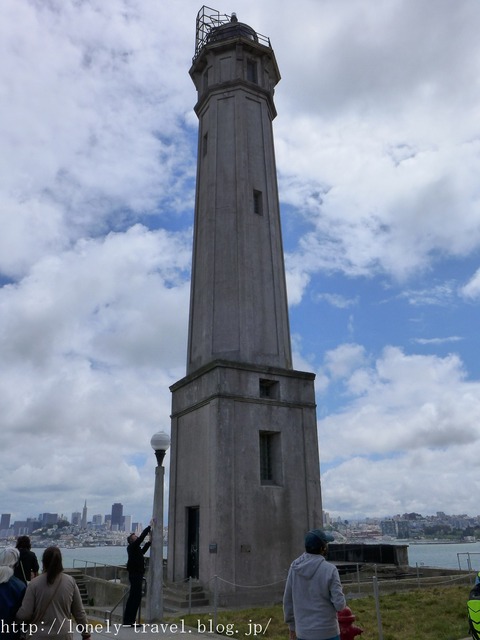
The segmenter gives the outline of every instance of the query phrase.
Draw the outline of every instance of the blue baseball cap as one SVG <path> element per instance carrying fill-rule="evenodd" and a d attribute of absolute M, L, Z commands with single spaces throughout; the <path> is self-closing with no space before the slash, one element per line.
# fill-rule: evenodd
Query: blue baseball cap
<path fill-rule="evenodd" d="M 333 535 L 327 533 L 320 529 L 316 529 L 308 532 L 305 537 L 305 549 L 307 553 L 317 554 L 330 542 L 334 541 Z"/>

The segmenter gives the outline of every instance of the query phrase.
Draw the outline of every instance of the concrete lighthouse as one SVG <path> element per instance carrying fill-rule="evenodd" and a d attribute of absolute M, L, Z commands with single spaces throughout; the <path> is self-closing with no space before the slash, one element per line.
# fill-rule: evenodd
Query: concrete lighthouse
<path fill-rule="evenodd" d="M 281 591 L 289 564 L 302 549 L 305 531 L 322 525 L 320 477 L 313 373 L 293 371 L 272 123 L 276 115 L 273 97 L 280 75 L 269 40 L 239 20 L 203 6 L 197 17 L 196 47 L 190 74 L 197 90 L 196 113 L 199 119 L 197 181 L 187 367 L 186 376 L 172 386 L 172 431 L 169 517 L 168 578 L 176 582 L 192 576 L 210 590 L 215 576 L 222 603 L 254 601 L 265 592 Z"/>

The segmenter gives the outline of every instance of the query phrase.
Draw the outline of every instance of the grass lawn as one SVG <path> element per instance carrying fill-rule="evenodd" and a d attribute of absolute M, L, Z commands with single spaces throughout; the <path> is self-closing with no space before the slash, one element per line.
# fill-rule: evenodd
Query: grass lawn
<path fill-rule="evenodd" d="M 467 601 L 470 588 L 463 586 L 435 587 L 429 590 L 420 590 L 390 594 L 380 597 L 380 611 L 384 640 L 459 640 L 468 637 Z M 226 611 L 218 611 L 216 619 L 217 627 L 216 632 L 238 640 L 245 636 L 247 640 L 253 636 L 261 636 L 269 640 L 287 640 L 289 631 L 283 621 L 282 606 L 276 606 Z M 349 600 L 348 604 L 356 616 L 355 624 L 364 629 L 364 633 L 356 638 L 363 640 L 378 640 L 378 628 L 375 604 L 373 596 Z M 213 611 L 205 614 L 193 614 L 184 616 L 185 625 L 201 631 L 214 631 Z"/>

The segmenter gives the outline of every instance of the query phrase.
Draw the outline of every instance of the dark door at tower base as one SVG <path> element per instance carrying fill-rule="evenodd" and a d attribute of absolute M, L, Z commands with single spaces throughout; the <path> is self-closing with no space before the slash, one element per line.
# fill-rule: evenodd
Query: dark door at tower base
<path fill-rule="evenodd" d="M 195 579 L 199 579 L 199 507 L 187 507 L 187 539 L 186 541 L 187 547 L 186 551 L 187 555 L 187 578 L 191 577 Z"/>

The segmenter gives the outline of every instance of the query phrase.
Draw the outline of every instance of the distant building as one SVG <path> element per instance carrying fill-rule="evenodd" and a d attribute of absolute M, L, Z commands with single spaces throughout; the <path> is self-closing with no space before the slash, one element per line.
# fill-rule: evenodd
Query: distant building
<path fill-rule="evenodd" d="M 123 518 L 124 522 L 123 523 L 123 530 L 128 533 L 132 532 L 132 516 L 130 515 L 125 515 Z"/>
<path fill-rule="evenodd" d="M 405 520 L 397 520 L 396 523 L 396 534 L 397 538 L 406 539 L 410 537 L 410 525 L 409 521 Z"/>
<path fill-rule="evenodd" d="M 382 535 L 405 539 L 410 537 L 410 522 L 407 520 L 394 518 L 396 519 L 390 519 L 382 520 L 380 524 L 381 528 Z"/>
<path fill-rule="evenodd" d="M 76 526 L 80 526 L 81 522 L 81 513 L 79 512 L 73 512 L 71 518 L 71 524 Z"/>
<path fill-rule="evenodd" d="M 28 518 L 27 519 L 27 524 L 30 532 L 33 532 L 42 527 L 42 523 L 40 519 Z"/>
<path fill-rule="evenodd" d="M 48 513 L 44 513 L 39 516 L 41 517 L 40 518 L 41 526 L 45 527 L 46 526 L 53 525 L 57 524 L 58 520 L 58 514 Z"/>
<path fill-rule="evenodd" d="M 31 527 L 27 521 L 20 521 L 16 520 L 13 526 L 14 535 L 16 536 L 25 535 L 29 535 L 32 531 Z"/>
<path fill-rule="evenodd" d="M 0 530 L 7 530 L 10 528 L 11 514 L 1 514 L 0 523 Z"/>
<path fill-rule="evenodd" d="M 381 528 L 382 535 L 387 536 L 395 537 L 396 533 L 396 529 L 395 522 L 396 521 L 388 519 L 390 520 L 382 520 L 380 524 Z"/>
<path fill-rule="evenodd" d="M 103 524 L 103 517 L 101 514 L 97 514 L 92 517 L 92 524 L 96 526 L 99 526 Z"/>
<path fill-rule="evenodd" d="M 115 503 L 112 505 L 111 518 L 111 528 L 114 530 L 121 530 L 123 523 L 123 505 L 120 503 Z"/>
<path fill-rule="evenodd" d="M 81 527 L 86 530 L 88 521 L 87 516 L 87 504 L 85 499 L 85 502 L 82 513 Z"/>

